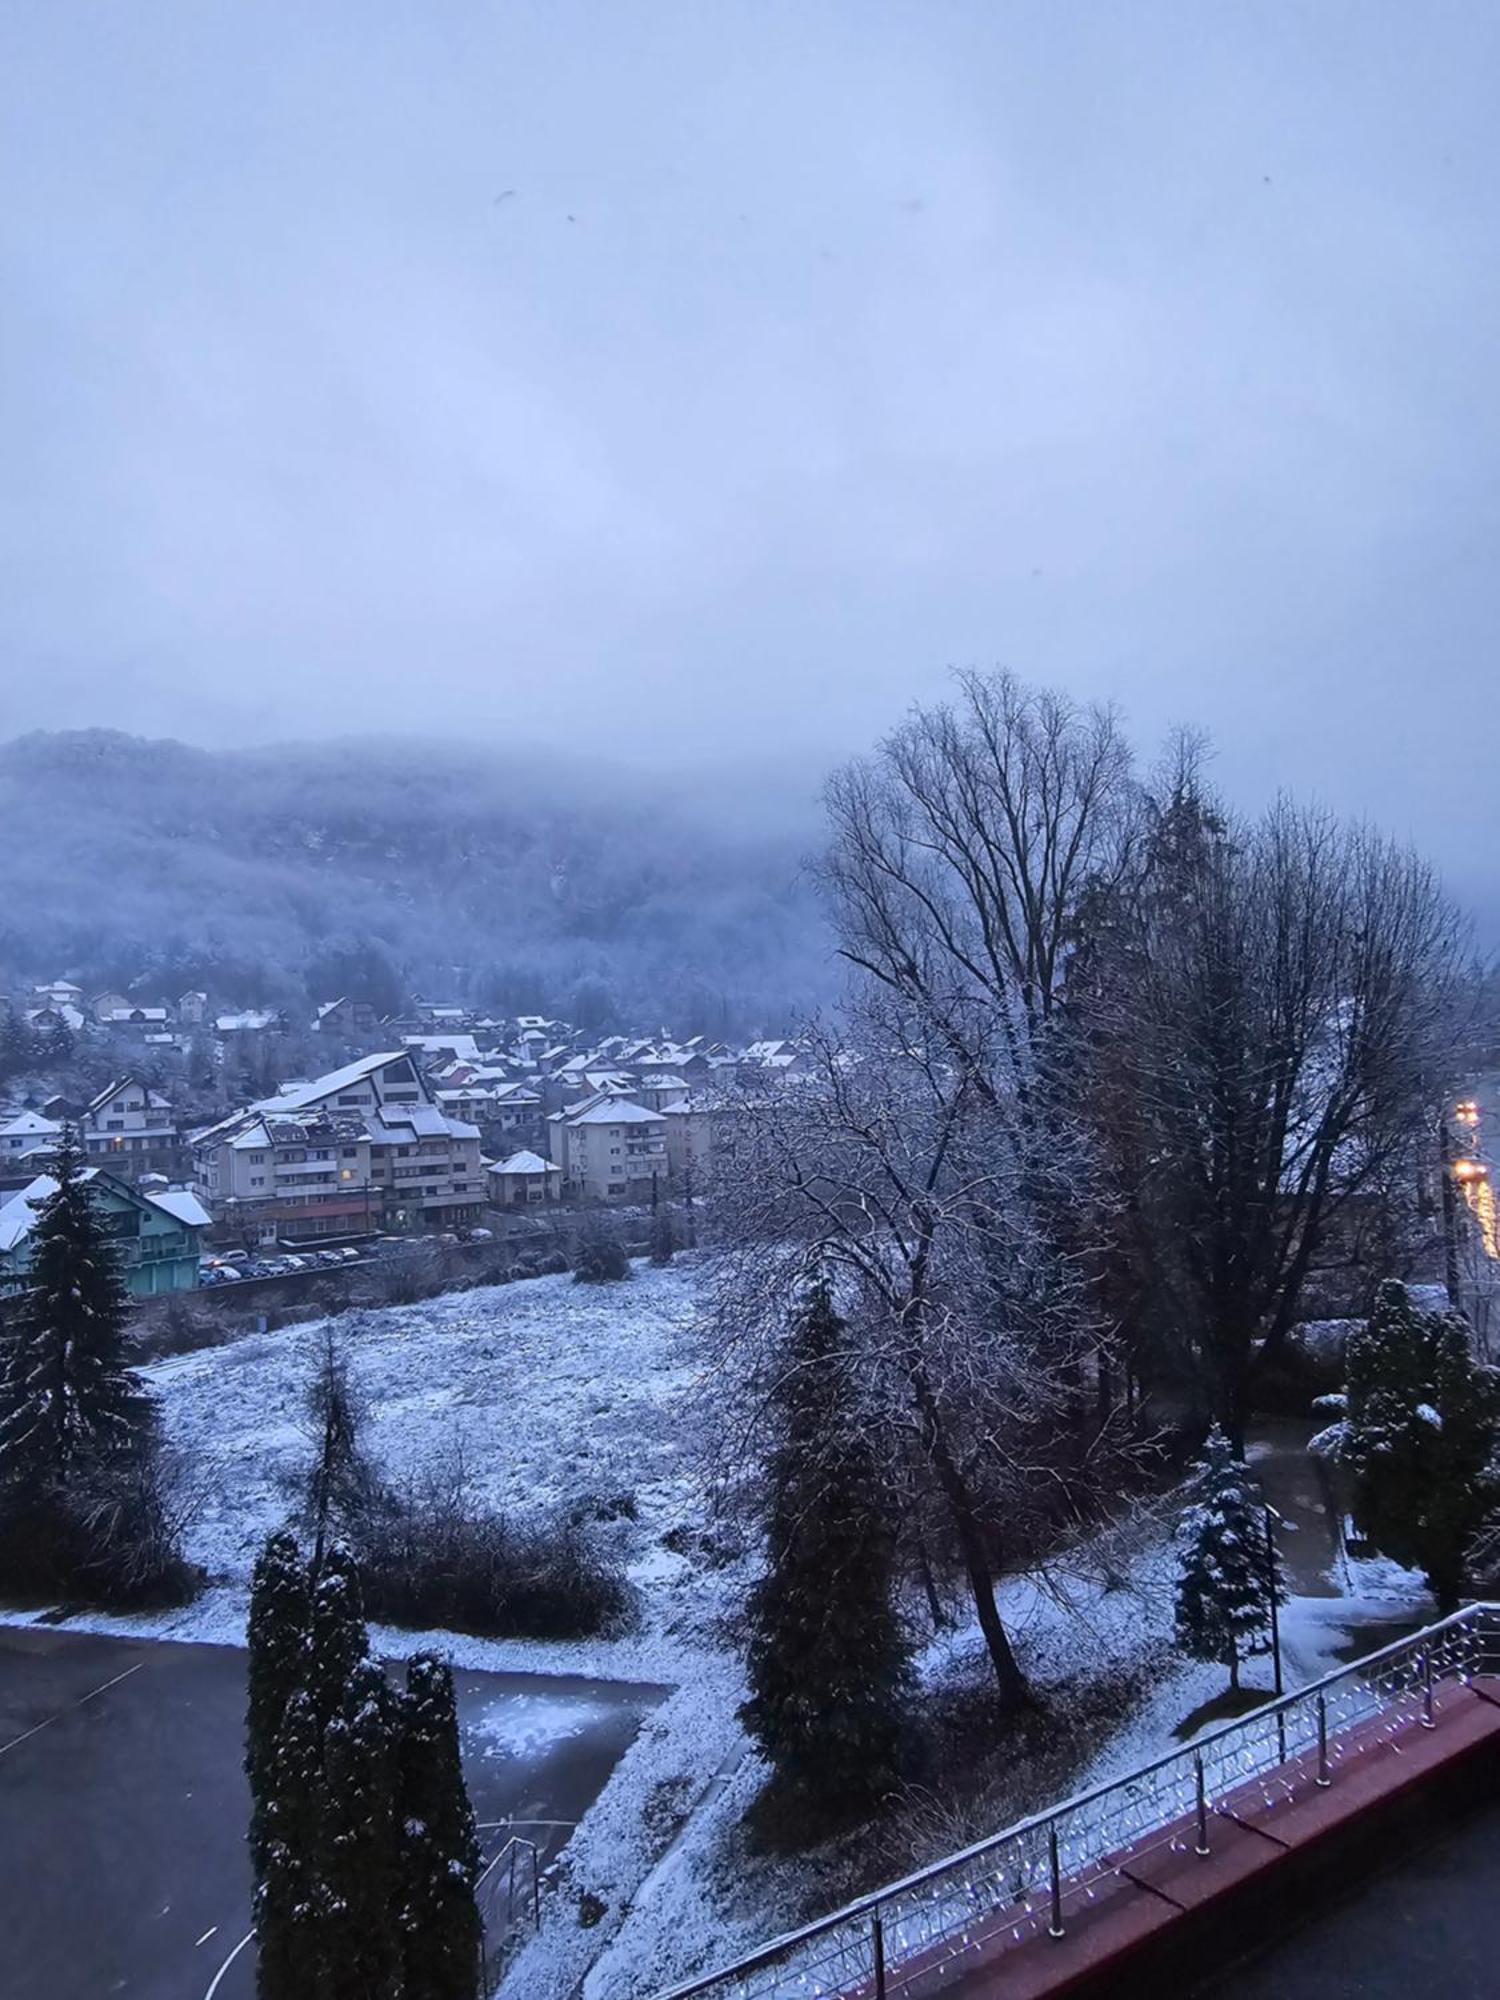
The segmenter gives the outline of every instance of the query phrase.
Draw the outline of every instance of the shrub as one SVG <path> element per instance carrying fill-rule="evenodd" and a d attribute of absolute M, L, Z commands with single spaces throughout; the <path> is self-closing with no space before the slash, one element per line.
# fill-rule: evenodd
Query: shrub
<path fill-rule="evenodd" d="M 398 1246 L 380 1260 L 378 1271 L 371 1273 L 371 1283 L 378 1297 L 388 1304 L 412 1304 L 436 1296 L 443 1288 L 443 1276 L 438 1258 L 430 1245 L 410 1243 Z"/>
<path fill-rule="evenodd" d="M 88 1493 L 56 1488 L 25 1490 L 13 1486 L 0 1495 L 0 1593 L 22 1603 L 64 1602 L 120 1611 L 164 1609 L 191 1602 L 202 1582 L 201 1573 L 181 1555 L 180 1522 L 175 1518 L 154 1455 L 146 1455 L 93 1482 Z"/>
<path fill-rule="evenodd" d="M 619 1281 L 631 1277 L 629 1258 L 619 1238 L 603 1224 L 597 1221 L 588 1225 L 581 1233 L 575 1250 L 574 1273 L 575 1282 L 594 1283 Z"/>
<path fill-rule="evenodd" d="M 621 1573 L 570 1523 L 544 1523 L 521 1527 L 475 1506 L 458 1481 L 449 1480 L 408 1491 L 367 1521 L 360 1535 L 358 1556 L 368 1614 L 379 1621 L 419 1629 L 440 1628 L 485 1637 L 582 1638 L 616 1628 L 624 1621 L 630 1598 Z"/>

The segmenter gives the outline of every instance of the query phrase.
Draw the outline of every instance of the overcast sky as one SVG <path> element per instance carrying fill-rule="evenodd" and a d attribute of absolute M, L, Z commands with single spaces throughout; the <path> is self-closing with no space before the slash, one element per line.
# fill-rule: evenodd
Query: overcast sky
<path fill-rule="evenodd" d="M 1492 5 L 943 0 L 544 4 L 8 0 L 0 32 L 0 731 L 95 722 L 219 743 L 383 728 L 586 746 L 643 763 L 837 755 L 868 740 L 956 665 L 1002 665 L 1122 704 L 1143 740 L 1184 718 L 1214 731 L 1221 779 L 1248 802 L 1285 783 L 1413 831 L 1465 878 L 1491 832 L 1497 730 L 1491 684 L 1500 582 L 1499 10 Z"/>

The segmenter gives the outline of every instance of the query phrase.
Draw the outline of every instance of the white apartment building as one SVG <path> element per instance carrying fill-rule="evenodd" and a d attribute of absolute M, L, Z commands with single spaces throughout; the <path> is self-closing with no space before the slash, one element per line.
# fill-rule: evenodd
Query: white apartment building
<path fill-rule="evenodd" d="M 564 1192 L 573 1197 L 613 1202 L 649 1202 L 654 1181 L 666 1182 L 668 1171 L 664 1117 L 659 1113 L 618 1097 L 601 1097 L 553 1115 L 548 1121 L 553 1159 L 561 1169 Z"/>
<path fill-rule="evenodd" d="M 478 1128 L 443 1111 L 408 1050 L 371 1055 L 308 1083 L 292 1085 L 203 1132 L 194 1140 L 195 1186 L 225 1233 L 239 1233 L 262 1242 L 365 1233 L 374 1229 L 443 1229 L 477 1221 L 485 1194 Z"/>

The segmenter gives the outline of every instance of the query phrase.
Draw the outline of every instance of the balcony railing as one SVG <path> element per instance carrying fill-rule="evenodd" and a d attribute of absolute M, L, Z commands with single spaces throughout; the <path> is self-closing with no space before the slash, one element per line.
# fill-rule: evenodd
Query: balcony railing
<path fill-rule="evenodd" d="M 1272 1800 L 1291 1796 L 1292 1784 L 1311 1768 L 1314 1783 L 1337 1782 L 1339 1765 L 1360 1753 L 1369 1733 L 1357 1727 L 1384 1717 L 1392 1736 L 1431 1719 L 1434 1686 L 1444 1681 L 1465 1683 L 1500 1666 L 1500 1604 L 1476 1604 L 1199 1738 L 1192 1743 L 1007 1829 L 763 1947 L 734 1965 L 669 1989 L 658 2000 L 784 2000 L 856 1995 L 897 2000 L 919 1968 L 923 1995 L 940 1992 L 945 1964 L 957 1986 L 981 1944 L 1004 1935 L 1065 1934 L 1069 1912 L 1093 1898 L 1113 1876 L 1122 1849 L 1141 1850 L 1197 1814 L 1201 1825 L 1219 1800 L 1258 1778 Z"/>

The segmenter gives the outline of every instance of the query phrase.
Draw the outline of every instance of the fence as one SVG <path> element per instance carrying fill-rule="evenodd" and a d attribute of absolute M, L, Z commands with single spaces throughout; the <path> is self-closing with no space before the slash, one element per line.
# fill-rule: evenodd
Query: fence
<path fill-rule="evenodd" d="M 1434 1692 L 1444 1681 L 1463 1683 L 1500 1665 L 1500 1605 L 1478 1603 L 1207 1734 L 1197 1741 L 1018 1824 L 765 1946 L 731 1967 L 674 1987 L 659 2000 L 834 2000 L 834 1996 L 862 1995 L 867 2000 L 897 2000 L 919 1973 L 924 1994 L 935 1990 L 947 1961 L 959 1972 L 964 1955 L 999 1935 L 1066 1934 L 1070 1915 L 1111 1881 L 1121 1850 L 1149 1851 L 1154 1841 L 1182 1843 L 1185 1824 L 1200 1852 L 1208 1850 L 1215 1802 L 1259 1779 L 1271 1808 L 1308 1784 L 1336 1784 L 1339 1766 L 1387 1735 L 1432 1723 Z"/>

